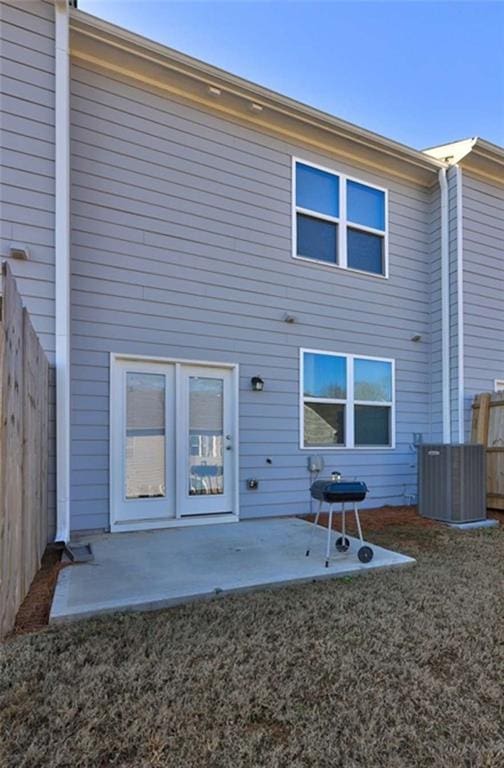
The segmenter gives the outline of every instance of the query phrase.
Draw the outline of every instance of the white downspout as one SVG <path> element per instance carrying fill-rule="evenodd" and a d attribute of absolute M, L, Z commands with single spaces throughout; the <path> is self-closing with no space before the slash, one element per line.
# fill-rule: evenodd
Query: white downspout
<path fill-rule="evenodd" d="M 70 151 L 69 142 L 70 110 L 69 12 L 67 0 L 55 0 L 55 353 L 56 375 L 56 459 L 57 481 L 57 520 L 55 541 L 68 543 L 70 534 L 70 510 L 69 506 L 70 486 Z"/>
<path fill-rule="evenodd" d="M 464 443 L 465 438 L 464 419 L 464 392 L 465 388 L 464 375 L 464 306 L 463 283 L 463 228 L 462 169 L 458 166 L 455 167 L 456 177 L 456 214 L 457 218 L 456 229 L 457 280 L 457 335 L 458 357 L 458 439 L 460 443 Z"/>
<path fill-rule="evenodd" d="M 445 168 L 440 168 L 439 173 L 439 179 L 441 198 L 441 315 L 442 355 L 442 409 L 443 443 L 449 443 L 451 435 L 450 392 L 450 320 L 449 259 L 449 232 L 448 209 L 448 195 L 447 172 Z"/>

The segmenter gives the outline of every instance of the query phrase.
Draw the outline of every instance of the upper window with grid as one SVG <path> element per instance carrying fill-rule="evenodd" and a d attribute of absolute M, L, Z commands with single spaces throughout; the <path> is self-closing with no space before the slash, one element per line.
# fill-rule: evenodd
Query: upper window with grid
<path fill-rule="evenodd" d="M 385 190 L 300 161 L 295 161 L 295 217 L 294 256 L 326 263 L 379 276 L 387 276 L 387 195 Z"/>

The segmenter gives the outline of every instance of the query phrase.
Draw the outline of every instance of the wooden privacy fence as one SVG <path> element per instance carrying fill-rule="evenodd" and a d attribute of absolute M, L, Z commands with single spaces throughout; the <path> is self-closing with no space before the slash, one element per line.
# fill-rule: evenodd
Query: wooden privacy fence
<path fill-rule="evenodd" d="M 4 263 L 2 270 L 0 329 L 0 638 L 13 628 L 17 611 L 27 593 L 34 576 L 38 569 L 47 543 L 47 465 L 48 443 L 48 362 L 32 326 L 27 310 L 23 308 L 10 268 Z"/>
<path fill-rule="evenodd" d="M 473 412 L 471 442 L 483 444 L 486 448 L 487 466 L 487 507 L 491 509 L 504 510 L 504 392 L 477 394 L 472 405 Z"/>

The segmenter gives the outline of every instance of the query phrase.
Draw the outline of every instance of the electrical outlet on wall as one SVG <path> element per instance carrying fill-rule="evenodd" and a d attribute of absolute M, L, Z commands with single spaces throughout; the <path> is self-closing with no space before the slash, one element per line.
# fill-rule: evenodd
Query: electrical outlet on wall
<path fill-rule="evenodd" d="M 320 455 L 313 455 L 308 458 L 308 472 L 315 472 L 319 473 L 323 471 L 325 465 L 324 458 Z"/>

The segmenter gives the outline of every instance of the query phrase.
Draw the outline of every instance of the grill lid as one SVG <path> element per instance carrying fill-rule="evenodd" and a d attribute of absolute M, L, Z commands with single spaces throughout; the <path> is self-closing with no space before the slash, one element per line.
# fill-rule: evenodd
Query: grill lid
<path fill-rule="evenodd" d="M 330 503 L 334 503 L 348 501 L 361 501 L 365 499 L 368 489 L 365 483 L 361 481 L 341 479 L 337 481 L 331 480 L 317 480 L 311 486 L 310 490 L 312 498 Z"/>

